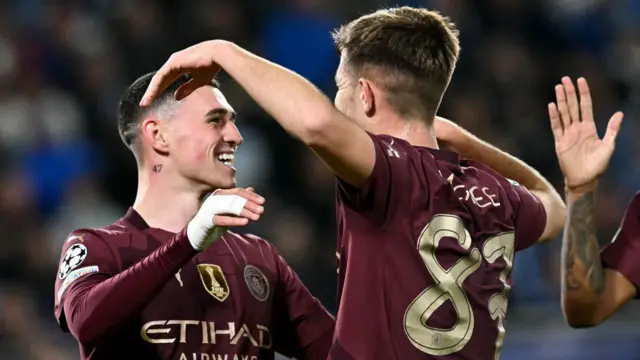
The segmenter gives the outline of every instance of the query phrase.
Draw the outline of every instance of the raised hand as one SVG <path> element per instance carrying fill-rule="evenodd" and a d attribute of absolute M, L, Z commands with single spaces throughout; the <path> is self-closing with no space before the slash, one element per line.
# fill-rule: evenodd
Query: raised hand
<path fill-rule="evenodd" d="M 179 88 L 176 92 L 176 98 L 179 100 L 185 97 L 198 88 L 210 84 L 212 80 L 221 68 L 214 60 L 215 52 L 215 44 L 220 40 L 212 40 L 199 43 L 183 50 L 172 54 L 168 60 L 156 73 L 152 79 L 148 88 L 140 103 L 140 106 L 149 106 L 155 97 L 162 93 L 166 88 L 178 79 L 181 75 L 188 74 L 192 76 L 191 80 Z"/>
<path fill-rule="evenodd" d="M 587 82 L 584 78 L 579 78 L 577 82 L 580 95 L 580 102 L 572 80 L 568 77 L 563 77 L 562 84 L 556 85 L 555 89 L 557 103 L 549 103 L 548 108 L 555 143 L 555 147 L 560 166 L 565 178 L 566 187 L 571 190 L 594 186 L 600 176 L 606 169 L 615 147 L 615 140 L 620 128 L 623 116 L 622 112 L 617 112 L 610 118 L 605 135 L 602 139 L 598 136 L 594 120 L 590 91 Z"/>
<path fill-rule="evenodd" d="M 255 193 L 252 188 L 244 189 L 240 188 L 234 189 L 224 189 L 218 190 L 205 199 L 199 210 L 191 221 L 187 224 L 187 236 L 192 246 L 195 250 L 202 251 L 218 240 L 229 227 L 235 227 L 247 225 L 251 221 L 255 221 L 259 219 L 264 210 L 263 206 L 264 202 L 264 198 Z"/>
<path fill-rule="evenodd" d="M 252 187 L 247 188 L 219 189 L 214 193 L 216 196 L 221 195 L 237 195 L 247 200 L 243 208 L 238 215 L 226 213 L 217 213 L 213 218 L 213 222 L 216 226 L 225 227 L 231 227 L 247 225 L 249 221 L 258 221 L 264 210 L 264 198 L 257 194 Z"/>

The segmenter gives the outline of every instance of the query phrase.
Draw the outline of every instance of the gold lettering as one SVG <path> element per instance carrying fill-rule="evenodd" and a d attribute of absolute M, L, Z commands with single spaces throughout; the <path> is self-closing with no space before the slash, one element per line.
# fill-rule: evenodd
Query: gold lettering
<path fill-rule="evenodd" d="M 216 334 L 225 335 L 229 335 L 230 338 L 233 338 L 236 332 L 235 326 L 235 322 L 228 322 L 228 330 L 215 330 L 215 322 L 209 322 L 210 338 L 211 344 L 217 344 Z"/>
<path fill-rule="evenodd" d="M 207 322 L 203 321 L 202 323 L 201 321 L 202 329 L 202 344 L 209 344 Z"/>
<path fill-rule="evenodd" d="M 458 185 L 453 188 L 454 193 L 456 193 L 459 189 L 463 189 L 465 193 L 465 197 L 461 197 L 457 198 L 461 201 L 465 201 L 468 200 L 468 193 L 466 190 L 464 185 Z"/>
<path fill-rule="evenodd" d="M 165 324 L 168 322 L 161 320 L 157 321 L 152 321 L 145 324 L 141 329 L 140 336 L 141 334 L 142 339 L 150 343 L 158 344 L 165 343 L 173 343 L 177 338 L 158 339 L 154 339 L 149 336 L 151 334 L 166 334 L 170 333 L 171 329 L 169 328 L 163 328 L 155 329 L 151 327 L 166 325 Z"/>
<path fill-rule="evenodd" d="M 258 360 L 258 356 L 254 355 L 232 354 L 217 354 L 197 353 L 193 352 L 190 357 L 187 353 L 181 353 L 179 360 Z"/>
<path fill-rule="evenodd" d="M 469 189 L 469 192 L 468 192 L 471 197 L 472 202 L 477 206 L 482 208 L 487 206 L 486 204 L 481 206 L 480 201 L 484 199 L 480 196 L 478 196 L 473 192 L 477 190 L 478 190 L 477 186 L 474 186 Z"/>
<path fill-rule="evenodd" d="M 480 188 L 476 186 L 472 186 L 471 188 L 467 189 L 465 185 L 458 185 L 453 188 L 454 193 L 459 194 L 458 199 L 461 201 L 471 201 L 475 205 L 481 208 L 487 207 L 489 206 L 498 207 L 501 205 L 497 200 L 496 202 L 497 194 L 491 193 L 489 187 L 484 187 Z"/>
<path fill-rule="evenodd" d="M 234 336 L 230 342 L 232 345 L 236 345 L 240 339 L 242 337 L 246 337 L 251 341 L 252 345 L 257 347 L 258 346 L 258 342 L 253 338 L 246 324 L 244 324 L 240 329 L 236 335 Z"/>
<path fill-rule="evenodd" d="M 257 325 L 257 329 L 259 330 L 259 346 L 262 348 L 269 349 L 273 346 L 272 345 L 269 329 L 266 327 L 262 325 Z"/>
<path fill-rule="evenodd" d="M 182 343 L 186 343 L 186 329 L 187 325 L 197 325 L 201 322 L 200 321 L 194 320 L 169 320 L 166 325 L 172 325 L 176 324 L 180 325 L 180 338 L 179 342 Z"/>
<path fill-rule="evenodd" d="M 483 194 L 488 197 L 494 207 L 499 207 L 501 204 L 493 199 L 498 197 L 496 196 L 498 195 L 489 193 L 490 188 L 484 187 L 482 189 Z"/>
<path fill-rule="evenodd" d="M 234 322 L 227 322 L 229 328 L 225 329 L 216 329 L 216 322 L 211 322 L 192 320 L 156 320 L 144 324 L 141 328 L 140 332 L 141 338 L 147 342 L 155 344 L 166 344 L 179 342 L 183 344 L 195 341 L 199 341 L 203 344 L 210 344 L 229 343 L 234 346 L 241 342 L 242 338 L 247 338 L 253 346 L 268 349 L 272 349 L 272 340 L 269 328 L 263 325 L 256 324 L 255 327 L 250 327 L 246 324 L 239 325 Z M 166 337 L 166 338 L 161 337 L 157 338 L 151 335 L 156 334 L 176 335 L 172 331 L 179 331 L 179 336 Z M 195 329 L 191 331 L 191 337 L 188 336 L 189 326 L 199 326 L 201 327 L 200 331 Z M 219 341 L 218 335 L 228 336 L 228 340 Z M 198 331 L 202 334 L 202 339 L 194 339 Z M 216 355 L 211 354 L 211 360 L 215 360 Z M 196 354 L 193 360 L 199 360 Z M 175 329 L 176 324 L 180 329 Z"/>

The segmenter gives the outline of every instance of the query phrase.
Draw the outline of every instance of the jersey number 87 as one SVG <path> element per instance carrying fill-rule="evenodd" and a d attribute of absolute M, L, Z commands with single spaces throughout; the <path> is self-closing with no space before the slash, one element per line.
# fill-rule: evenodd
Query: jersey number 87
<path fill-rule="evenodd" d="M 515 238 L 514 232 L 505 232 L 487 239 L 484 243 L 481 254 L 479 249 L 473 248 L 469 255 L 461 258 L 448 269 L 443 268 L 436 258 L 436 250 L 442 237 L 453 237 L 466 251 L 471 248 L 472 240 L 461 219 L 455 216 L 439 214 L 435 216 L 423 230 L 418 241 L 418 250 L 428 271 L 436 283 L 422 291 L 409 305 L 404 316 L 404 324 L 405 332 L 412 344 L 421 351 L 429 355 L 438 356 L 448 355 L 462 350 L 471 338 L 474 328 L 474 316 L 470 302 L 461 284 L 479 268 L 483 257 L 490 264 L 503 257 L 506 265 L 499 278 L 504 285 L 503 291 L 495 294 L 489 299 L 488 309 L 492 319 L 497 320 L 498 334 L 496 341 L 495 359 L 499 358 L 505 332 L 504 325 L 508 302 L 507 298 L 510 288 L 506 281 L 512 267 L 514 254 Z M 448 300 L 452 302 L 458 317 L 456 324 L 448 330 L 427 326 L 428 319 Z"/>

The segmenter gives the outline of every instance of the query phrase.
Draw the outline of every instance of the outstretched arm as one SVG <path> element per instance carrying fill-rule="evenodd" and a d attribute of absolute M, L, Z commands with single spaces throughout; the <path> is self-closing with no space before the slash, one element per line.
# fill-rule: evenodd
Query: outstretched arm
<path fill-rule="evenodd" d="M 439 142 L 450 146 L 462 156 L 482 163 L 490 167 L 505 177 L 516 181 L 528 189 L 542 204 L 546 212 L 546 226 L 539 240 L 548 240 L 553 238 L 562 230 L 566 217 L 566 207 L 561 197 L 552 185 L 537 171 L 523 161 L 478 138 L 455 123 L 441 117 L 436 117 L 435 124 L 436 136 Z"/>
<path fill-rule="evenodd" d="M 597 325 L 608 318 L 623 305 L 636 295 L 636 289 L 633 283 L 617 270 L 604 267 L 601 258 L 595 223 L 595 187 L 581 191 L 567 191 L 567 200 L 569 208 L 569 216 L 564 233 L 562 251 L 562 305 L 566 320 L 572 327 L 587 327 Z"/>
<path fill-rule="evenodd" d="M 575 327 L 594 326 L 603 321 L 635 295 L 635 287 L 622 273 L 612 268 L 603 268 L 595 226 L 595 194 L 599 177 L 606 169 L 615 147 L 615 139 L 620 127 L 622 119 L 622 113 L 615 113 L 610 120 L 604 137 L 600 139 L 596 131 L 589 88 L 585 79 L 578 79 L 580 103 L 572 80 L 566 77 L 555 88 L 557 104 L 549 104 L 549 112 L 556 150 L 560 166 L 565 177 L 566 195 L 569 211 L 568 221 L 565 226 L 562 248 L 562 299 L 563 311 L 569 324 Z M 626 231 L 624 225 L 620 231 Z"/>
<path fill-rule="evenodd" d="M 375 162 L 375 151 L 373 142 L 368 134 L 337 110 L 325 95 L 304 78 L 293 72 L 245 50 L 232 43 L 219 40 L 214 40 L 201 43 L 173 54 L 164 66 L 158 71 L 140 105 L 146 106 L 150 104 L 153 98 L 182 74 L 189 73 L 194 79 L 177 91 L 177 98 L 186 96 L 195 89 L 208 83 L 221 68 L 225 71 L 268 113 L 287 131 L 307 145 L 330 167 L 337 176 L 353 186 L 361 186 L 372 172 Z"/>

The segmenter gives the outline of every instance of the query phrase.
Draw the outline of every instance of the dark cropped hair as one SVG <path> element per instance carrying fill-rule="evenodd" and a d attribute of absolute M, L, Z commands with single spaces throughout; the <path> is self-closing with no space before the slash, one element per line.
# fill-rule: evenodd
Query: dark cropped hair
<path fill-rule="evenodd" d="M 144 114 L 170 102 L 175 102 L 174 94 L 178 88 L 188 82 L 192 78 L 188 75 L 182 75 L 166 89 L 155 98 L 150 107 L 143 108 L 138 105 L 156 72 L 152 72 L 142 76 L 133 82 L 125 91 L 119 103 L 118 116 L 118 131 L 121 138 L 125 145 L 131 149 L 135 153 L 134 144 L 140 135 L 140 128 L 139 126 Z M 219 85 L 216 80 L 212 80 L 211 86 L 217 88 Z"/>

